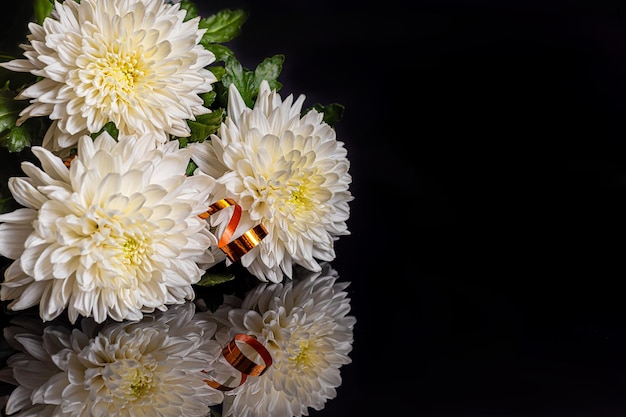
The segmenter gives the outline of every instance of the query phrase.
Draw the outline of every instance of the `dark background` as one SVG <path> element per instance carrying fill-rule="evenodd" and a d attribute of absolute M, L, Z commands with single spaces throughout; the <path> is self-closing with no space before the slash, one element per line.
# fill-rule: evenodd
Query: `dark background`
<path fill-rule="evenodd" d="M 338 240 L 335 267 L 350 286 L 352 313 L 357 317 L 352 363 L 342 368 L 343 383 L 322 411 L 311 410 L 310 417 L 357 416 L 479 417 L 623 417 L 626 413 L 626 310 L 622 286 L 626 273 L 626 3 L 578 0 L 387 1 L 372 3 L 341 0 L 197 0 L 203 12 L 242 8 L 251 12 L 240 36 L 228 44 L 245 66 L 252 69 L 267 56 L 285 54 L 281 94 L 307 95 L 306 105 L 337 102 L 346 106 L 344 116 L 335 129 L 347 146 L 353 180 L 350 228 L 352 234 Z"/>
<path fill-rule="evenodd" d="M 343 384 L 321 412 L 310 412 L 315 417 L 358 415 L 442 417 L 494 416 L 607 417 L 626 415 L 626 309 L 624 305 L 626 189 L 626 3 L 589 1 L 388 1 L 372 3 L 349 1 L 237 1 L 203 2 L 208 9 L 245 7 L 251 12 L 241 35 L 230 45 L 250 69 L 264 58 L 280 52 L 286 55 L 281 93 L 307 94 L 307 104 L 339 102 L 347 107 L 337 127 L 338 138 L 346 143 L 351 163 L 353 201 L 349 227 L 353 235 L 339 239 L 335 264 L 342 278 L 351 282 L 352 312 L 357 318 L 352 363 L 342 368 Z"/>

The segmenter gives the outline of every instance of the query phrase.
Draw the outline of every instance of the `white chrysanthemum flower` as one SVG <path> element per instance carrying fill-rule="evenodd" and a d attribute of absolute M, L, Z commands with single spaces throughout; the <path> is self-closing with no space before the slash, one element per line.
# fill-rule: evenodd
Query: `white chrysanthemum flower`
<path fill-rule="evenodd" d="M 243 211 L 238 235 L 260 222 L 269 233 L 258 245 L 241 258 L 242 265 L 262 281 L 281 282 L 285 276 L 291 277 L 293 264 L 297 264 L 312 271 L 320 271 L 319 261 L 330 261 L 335 258 L 334 241 L 341 235 L 349 234 L 346 223 L 349 216 L 349 203 L 352 199 L 349 187 L 351 180 L 347 155 L 343 142 L 337 141 L 335 131 L 323 121 L 323 115 L 314 110 L 301 117 L 301 110 L 305 98 L 302 94 L 294 103 L 291 95 L 284 100 L 263 81 L 260 86 L 258 98 L 253 109 L 247 108 L 237 89 L 232 84 L 229 90 L 228 117 L 217 135 L 211 135 L 210 140 L 190 146 L 194 152 L 193 159 L 201 171 L 217 179 L 218 185 L 214 193 L 216 198 L 231 198 L 241 206 Z M 213 224 L 225 226 L 227 213 L 214 215 Z"/>
<path fill-rule="evenodd" d="M 54 121 L 44 139 L 44 147 L 55 152 L 74 147 L 78 136 L 100 131 L 105 124 L 112 120 L 122 134 L 149 134 L 163 143 L 169 134 L 182 137 L 190 135 L 186 120 L 195 120 L 195 116 L 208 113 L 199 94 L 211 91 L 216 78 L 206 67 L 215 61 L 215 56 L 198 43 L 207 29 L 198 29 L 200 16 L 185 22 L 186 12 L 177 4 L 169 4 L 161 0 L 83 0 L 79 2 L 74 1 L 56 2 L 51 16 L 41 24 L 29 23 L 28 43 L 22 45 L 26 59 L 17 59 L 0 65 L 10 70 L 31 73 L 42 79 L 18 94 L 17 99 L 30 99 L 30 105 L 21 112 L 17 124 L 36 116 L 48 116 Z"/>
<path fill-rule="evenodd" d="M 10 394 L 6 407 L 7 414 L 17 413 L 21 417 L 57 416 L 61 417 L 104 416 L 130 417 L 141 416 L 168 417 L 203 417 L 208 415 L 210 406 L 223 402 L 223 393 L 207 386 L 205 371 L 215 363 L 222 348 L 214 339 L 215 324 L 194 318 L 195 309 L 192 303 L 176 306 L 166 312 L 145 316 L 140 322 L 126 322 L 95 326 L 91 319 L 82 319 L 80 329 L 72 329 L 58 323 L 38 330 L 23 317 L 4 330 L 6 339 L 18 352 L 7 359 L 7 367 L 0 372 L 0 379 L 18 386 Z"/>
<path fill-rule="evenodd" d="M 0 292 L 0 300 L 13 300 L 9 309 L 20 310 L 39 304 L 41 318 L 52 320 L 67 307 L 70 320 L 74 323 L 78 316 L 93 316 L 98 323 L 108 316 L 116 320 L 141 318 L 143 312 L 166 309 L 169 304 L 180 304 L 194 297 L 193 284 L 199 281 L 205 271 L 197 266 L 214 260 L 209 248 L 217 244 L 217 240 L 199 215 L 205 212 L 214 180 L 205 175 L 185 176 L 190 157 L 189 149 L 179 149 L 177 140 L 157 147 L 152 141 L 126 137 L 117 142 L 107 133 L 103 133 L 95 141 L 84 135 L 78 143 L 78 151 L 68 170 L 63 160 L 42 147 L 33 147 L 32 152 L 40 160 L 42 169 L 27 161 L 21 164 L 27 177 L 10 177 L 9 187 L 16 201 L 25 207 L 0 216 L 0 254 L 15 261 L 7 268 Z"/>
<path fill-rule="evenodd" d="M 254 337 L 267 348 L 272 357 L 272 365 L 259 377 L 249 376 L 245 382 L 235 389 L 226 393 L 223 404 L 223 416 L 246 417 L 296 417 L 308 415 L 308 407 L 321 411 L 327 401 L 336 396 L 336 388 L 341 385 L 340 367 L 351 362 L 349 355 L 352 349 L 353 329 L 357 319 L 349 314 L 350 302 L 346 289 L 349 283 L 337 281 L 338 273 L 323 263 L 321 273 L 307 273 L 306 277 L 297 276 L 291 281 L 275 284 L 261 284 L 246 295 L 240 307 L 232 297 L 213 313 L 204 312 L 197 315 L 206 315 L 220 325 L 215 337 L 224 347 L 236 333 L 243 333 Z"/>

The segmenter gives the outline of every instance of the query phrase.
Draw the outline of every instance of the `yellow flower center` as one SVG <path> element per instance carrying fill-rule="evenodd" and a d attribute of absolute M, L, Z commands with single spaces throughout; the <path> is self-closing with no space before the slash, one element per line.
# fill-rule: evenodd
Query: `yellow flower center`
<path fill-rule="evenodd" d="M 138 53 L 131 53 L 123 54 L 112 52 L 108 52 L 105 57 L 98 59 L 95 63 L 95 68 L 100 75 L 96 80 L 95 86 L 103 89 L 107 92 L 111 92 L 127 94 L 133 94 L 136 84 L 146 75 L 142 68 L 142 62 Z"/>
<path fill-rule="evenodd" d="M 311 201 L 307 194 L 311 193 L 306 184 L 301 184 L 294 190 L 291 193 L 289 200 L 288 200 L 293 209 L 302 210 L 308 210 L 311 206 Z"/>
<path fill-rule="evenodd" d="M 302 203 L 304 199 L 303 191 L 300 189 L 303 187 L 299 187 L 299 188 L 292 192 L 292 193 L 289 200 L 291 204 L 302 204 Z"/>
<path fill-rule="evenodd" d="M 310 354 L 311 349 L 308 341 L 299 341 L 299 348 L 298 352 L 293 355 L 289 357 L 289 360 L 296 363 L 299 368 L 305 368 L 311 366 L 312 358 Z"/>
<path fill-rule="evenodd" d="M 128 263 L 135 265 L 140 263 L 140 255 L 144 252 L 141 243 L 132 237 L 127 237 L 122 247 L 123 253 Z"/>
<path fill-rule="evenodd" d="M 128 394 L 136 398 L 140 398 L 150 391 L 152 387 L 152 379 L 151 375 L 142 373 L 140 370 L 136 370 L 132 379 L 128 387 Z"/>

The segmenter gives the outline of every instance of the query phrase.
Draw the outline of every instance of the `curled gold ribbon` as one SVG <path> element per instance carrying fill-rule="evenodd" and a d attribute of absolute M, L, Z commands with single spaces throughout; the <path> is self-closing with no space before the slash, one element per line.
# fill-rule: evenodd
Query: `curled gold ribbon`
<path fill-rule="evenodd" d="M 234 263 L 253 248 L 259 244 L 261 240 L 267 236 L 267 231 L 261 223 L 253 227 L 237 238 L 231 241 L 233 235 L 238 225 L 241 218 L 242 209 L 234 200 L 227 198 L 218 201 L 210 205 L 206 213 L 201 214 L 201 218 L 207 218 L 213 214 L 225 208 L 233 206 L 234 210 L 229 222 L 218 242 L 218 246 L 227 256 Z"/>
<path fill-rule="evenodd" d="M 271 355 L 264 345 L 253 337 L 239 332 L 221 351 L 228 363 L 241 373 L 241 378 L 239 382 L 236 386 L 230 386 L 224 385 L 212 379 L 206 379 L 203 381 L 213 388 L 223 391 L 229 391 L 234 389 L 246 382 L 247 376 L 260 376 L 272 365 L 272 359 Z M 245 343 L 257 352 L 264 361 L 263 365 L 257 363 L 249 359 L 239 348 L 237 344 L 238 341 Z"/>

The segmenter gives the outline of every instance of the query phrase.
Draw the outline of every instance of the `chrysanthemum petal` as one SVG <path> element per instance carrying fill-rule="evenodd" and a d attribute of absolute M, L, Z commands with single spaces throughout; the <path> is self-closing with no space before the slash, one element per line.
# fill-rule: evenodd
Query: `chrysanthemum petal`
<path fill-rule="evenodd" d="M 262 224 L 268 233 L 259 245 L 241 258 L 241 264 L 262 281 L 279 282 L 292 274 L 293 266 L 297 265 L 315 272 L 320 271 L 319 262 L 334 260 L 333 243 L 339 236 L 349 234 L 346 222 L 349 217 L 349 202 L 353 199 L 349 189 L 351 178 L 348 172 L 349 162 L 342 142 L 337 141 L 334 130 L 323 121 L 323 115 L 313 110 L 300 117 L 305 96 L 301 95 L 296 100 L 290 95 L 283 101 L 276 91 L 271 90 L 267 81 L 262 81 L 254 108 L 248 108 L 233 83 L 229 87 L 228 116 L 217 133 L 208 140 L 190 147 L 194 153 L 192 158 L 202 172 L 217 179 L 213 200 L 229 198 L 237 202 L 242 208 L 241 224 Z M 228 219 L 218 215 L 210 219 L 217 230 L 223 231 Z"/>
<path fill-rule="evenodd" d="M 0 216 L 0 253 L 17 261 L 5 273 L 5 281 L 0 298 L 13 301 L 10 308 L 20 308 L 36 304 L 36 297 L 40 297 L 40 312 L 44 320 L 52 320 L 67 307 L 69 320 L 74 321 L 80 316 L 93 316 L 98 323 L 110 316 L 116 320 L 141 318 L 143 312 L 155 309 L 166 309 L 168 304 L 180 304 L 195 295 L 190 286 L 199 281 L 205 271 L 204 266 L 214 263 L 213 248 L 218 239 L 210 232 L 209 224 L 197 216 L 207 210 L 214 180 L 204 175 L 188 177 L 186 172 L 190 151 L 173 146 L 156 146 L 154 142 L 138 142 L 138 138 L 122 136 L 117 142 L 106 133 L 93 140 L 88 135 L 79 138 L 78 151 L 68 170 L 61 158 L 42 148 L 34 147 L 34 153 L 42 159 L 42 172 L 33 168 L 28 170 L 35 178 L 15 178 L 14 183 L 27 185 L 13 190 L 27 194 L 26 189 L 41 197 L 36 202 L 39 210 L 23 208 Z M 38 183 L 39 194 L 30 185 L 33 181 Z"/>
<path fill-rule="evenodd" d="M 210 91 L 217 78 L 206 67 L 215 61 L 215 56 L 199 44 L 206 29 L 199 29 L 200 17 L 185 21 L 186 14 L 178 4 L 165 3 L 161 0 L 84 0 L 80 2 L 55 2 L 53 14 L 41 24 L 30 23 L 28 42 L 21 45 L 26 59 L 17 59 L 0 64 L 11 71 L 28 72 L 39 77 L 39 81 L 26 87 L 18 94 L 18 99 L 29 99 L 31 104 L 20 113 L 19 124 L 32 117 L 48 116 L 55 121 L 44 137 L 44 147 L 56 152 L 65 153 L 76 144 L 78 135 L 98 132 L 107 122 L 114 122 L 123 135 L 142 133 L 162 144 L 169 134 L 177 136 L 189 136 L 189 129 L 185 121 L 209 112 L 199 95 Z"/>

